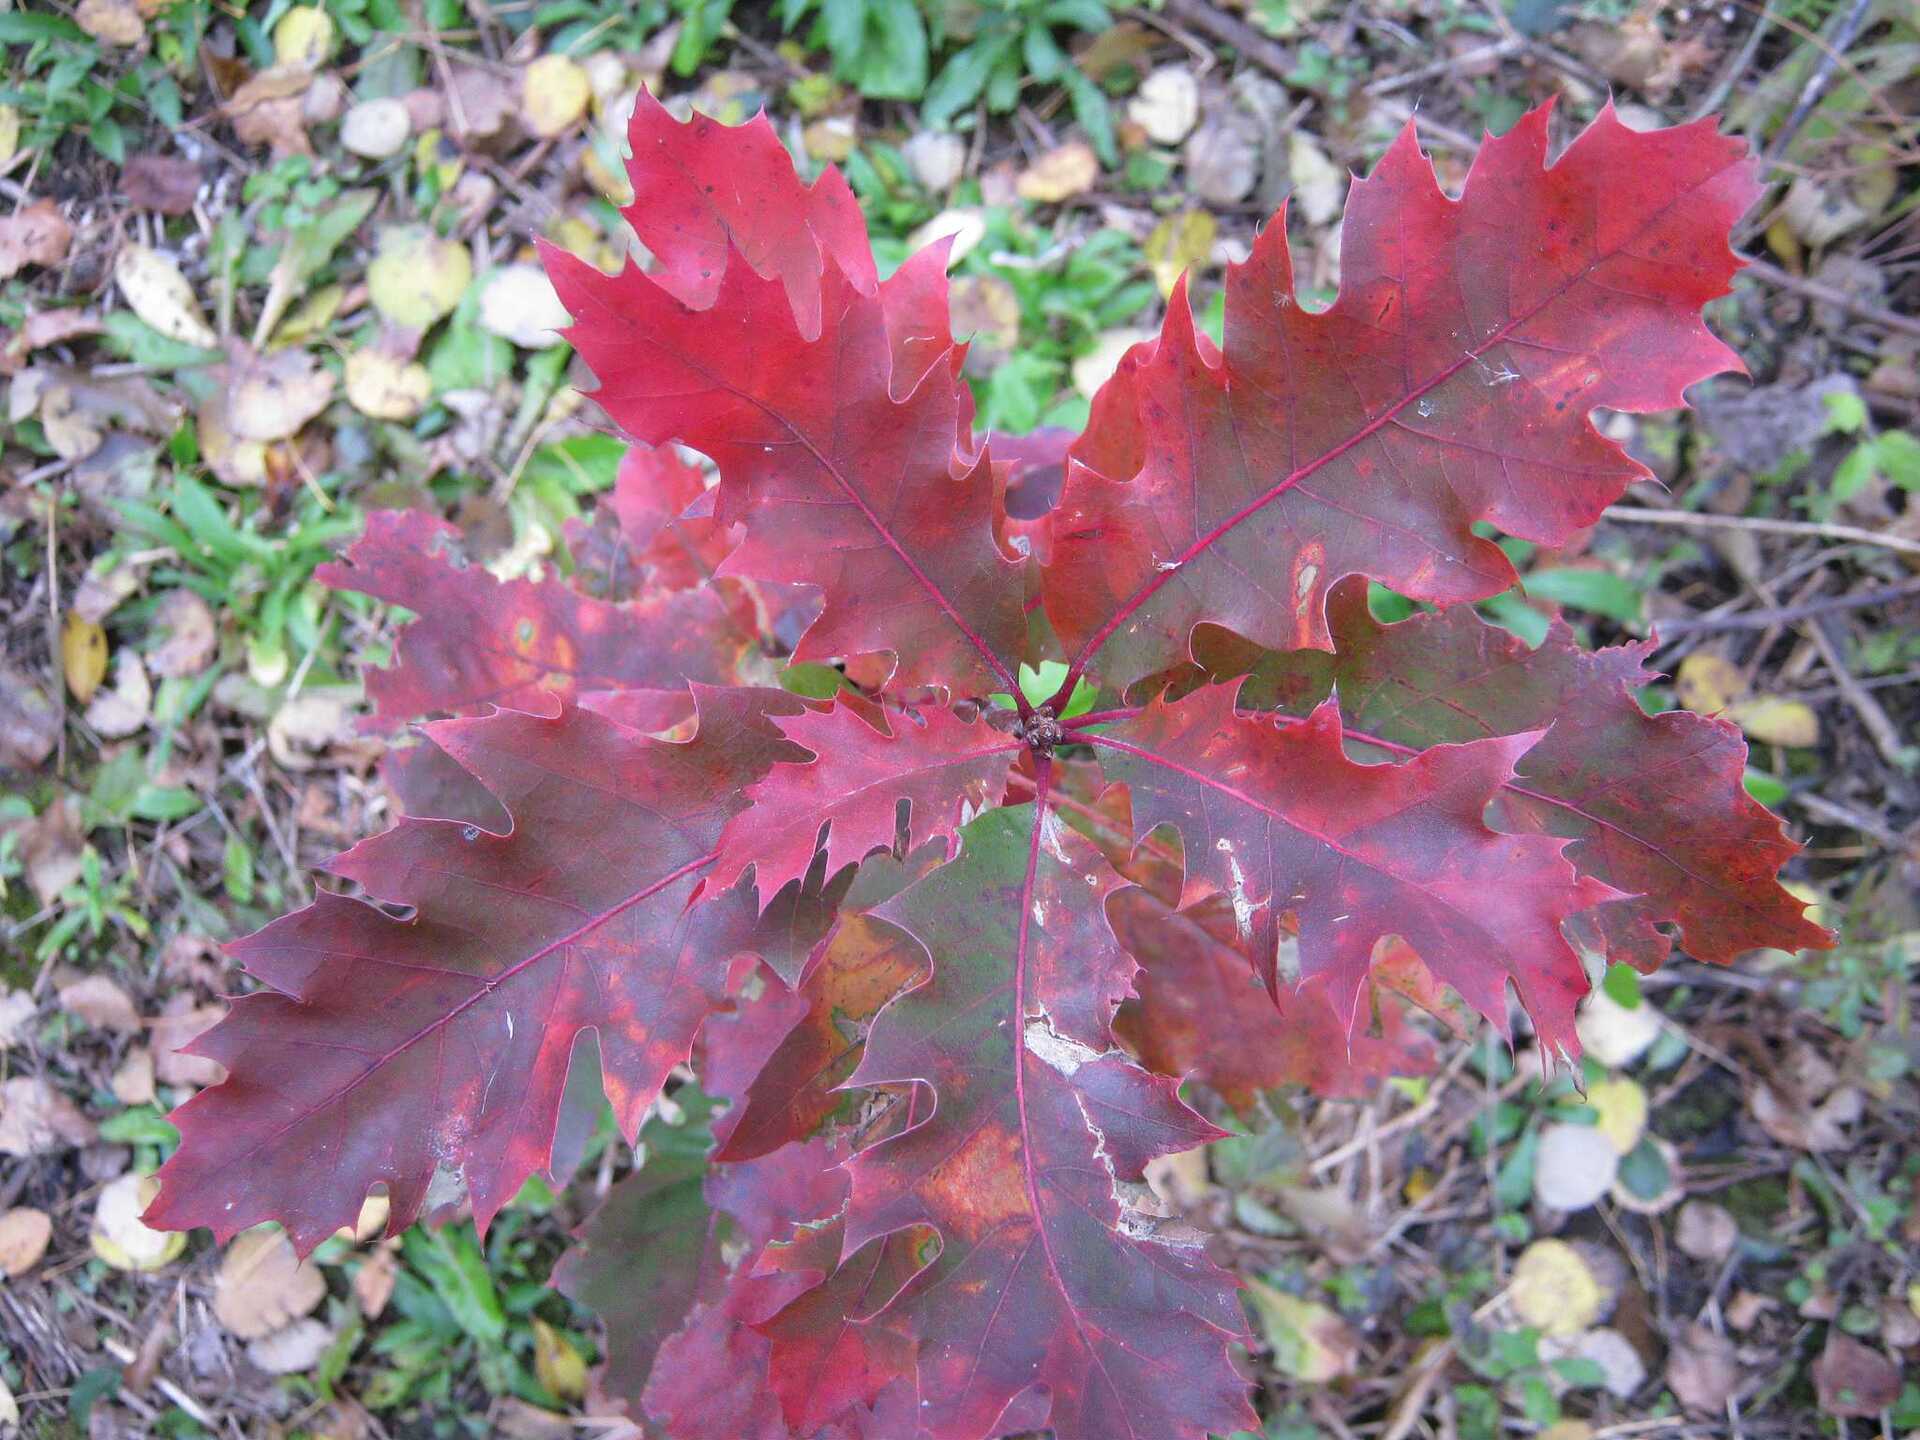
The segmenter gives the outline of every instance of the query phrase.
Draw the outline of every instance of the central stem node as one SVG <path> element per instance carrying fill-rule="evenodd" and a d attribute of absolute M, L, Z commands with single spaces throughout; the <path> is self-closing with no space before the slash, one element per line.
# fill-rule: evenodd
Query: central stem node
<path fill-rule="evenodd" d="M 1022 723 L 1020 729 L 1020 736 L 1037 757 L 1050 757 L 1056 746 L 1068 738 L 1068 733 L 1058 720 L 1051 705 L 1043 705 L 1030 713 Z"/>

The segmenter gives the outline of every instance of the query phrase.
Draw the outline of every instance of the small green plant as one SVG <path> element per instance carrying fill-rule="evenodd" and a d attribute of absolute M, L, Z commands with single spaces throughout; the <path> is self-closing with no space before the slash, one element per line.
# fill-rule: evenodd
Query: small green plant
<path fill-rule="evenodd" d="M 1094 349 L 1105 332 L 1134 321 L 1153 306 L 1158 297 L 1139 247 L 1123 233 L 1101 229 L 1077 243 L 1022 224 L 1012 212 L 997 210 L 989 214 L 987 236 L 959 266 L 962 274 L 990 278 L 1009 287 L 1017 301 L 1021 320 L 1020 343 L 1011 355 L 975 386 L 981 425 L 1008 433 L 1023 434 L 1042 425 L 1078 426 L 1085 422 L 1088 402 L 1068 384 L 1071 363 Z"/>
<path fill-rule="evenodd" d="M 824 48 L 832 58 L 836 75 L 868 98 L 914 100 L 921 97 L 928 83 L 930 46 L 926 24 L 914 0 L 781 0 L 780 17 L 783 28 L 790 34 L 810 20 L 806 35 L 810 44 Z"/>
<path fill-rule="evenodd" d="M 41 961 L 66 952 L 83 935 L 89 941 L 99 941 L 112 927 L 143 941 L 152 933 L 142 913 L 143 903 L 136 894 L 132 876 L 122 871 L 109 878 L 104 872 L 98 851 L 90 844 L 81 851 L 81 877 L 63 891 L 58 899 L 59 915 L 40 940 L 35 954 Z"/>
<path fill-rule="evenodd" d="M 50 146 L 69 130 L 82 134 L 97 153 L 118 166 L 127 160 L 127 121 L 143 112 L 171 129 L 184 123 L 181 91 L 165 56 L 181 57 L 183 46 L 178 33 L 164 30 L 156 50 L 114 75 L 105 63 L 99 45 L 71 20 L 62 15 L 26 12 L 0 14 L 0 43 L 9 49 L 9 72 L 0 90 L 0 103 L 15 106 L 22 120 L 21 145 L 36 148 Z"/>
<path fill-rule="evenodd" d="M 1075 66 L 1055 33 L 1060 29 L 1095 34 L 1112 24 L 1111 12 L 1098 0 L 991 0 L 975 5 L 960 0 L 935 11 L 931 28 L 934 47 L 960 42 L 928 87 L 921 114 L 928 125 L 943 126 L 964 110 L 983 100 L 990 111 L 1004 114 L 1015 108 L 1024 80 L 1062 86 L 1067 92 L 1076 118 L 1108 164 L 1116 160 L 1110 112 L 1105 95 L 1094 81 Z"/>

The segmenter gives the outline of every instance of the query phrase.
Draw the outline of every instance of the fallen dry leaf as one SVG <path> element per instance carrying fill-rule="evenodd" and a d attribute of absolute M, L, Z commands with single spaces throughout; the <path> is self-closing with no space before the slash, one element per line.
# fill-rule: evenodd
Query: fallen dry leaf
<path fill-rule="evenodd" d="M 1804 702 L 1778 697 L 1760 696 L 1739 701 L 1727 708 L 1727 714 L 1751 740 L 1761 743 L 1801 748 L 1817 745 L 1820 737 L 1819 721 L 1814 710 Z"/>
<path fill-rule="evenodd" d="M 224 107 L 238 139 L 245 145 L 269 145 L 276 157 L 313 153 L 305 130 L 304 93 L 313 83 L 314 71 L 302 65 L 277 65 L 252 77 L 233 94 Z"/>
<path fill-rule="evenodd" d="M 0 1214 L 0 1274 L 10 1278 L 24 1274 L 40 1261 L 48 1246 L 52 1231 L 51 1218 L 43 1211 L 28 1207 L 19 1207 Z"/>
<path fill-rule="evenodd" d="M 56 1152 L 91 1143 L 96 1137 L 96 1128 L 71 1100 L 43 1079 L 35 1076 L 16 1076 L 0 1084 L 0 1153 L 22 1158 Z"/>
<path fill-rule="evenodd" d="M 522 91 L 523 114 L 528 128 L 539 139 L 553 139 L 565 133 L 583 117 L 592 95 L 591 84 L 585 71 L 571 59 L 559 54 L 547 54 L 533 61 L 524 72 Z"/>
<path fill-rule="evenodd" d="M 1625 1156 L 1637 1146 L 1646 1129 L 1649 1110 L 1648 1098 L 1643 1088 L 1632 1080 L 1624 1077 L 1615 1077 L 1594 1083 L 1588 1090 L 1587 1103 L 1598 1115 L 1597 1127 L 1610 1141 L 1619 1155 Z"/>
<path fill-rule="evenodd" d="M 114 684 L 98 692 L 87 706 L 84 717 L 87 724 L 102 737 L 112 739 L 127 738 L 142 729 L 150 718 L 153 691 L 146 667 L 138 653 L 128 647 L 115 654 L 113 661 Z"/>
<path fill-rule="evenodd" d="M 1127 117 L 1139 125 L 1154 144 L 1170 146 L 1181 143 L 1193 129 L 1199 118 L 1199 94 L 1198 83 L 1191 69 L 1183 64 L 1171 64 L 1152 70 L 1128 104 Z"/>
<path fill-rule="evenodd" d="M 1682 1252 L 1704 1263 L 1717 1265 L 1730 1254 L 1739 1237 L 1738 1225 L 1731 1213 L 1722 1206 L 1709 1201 L 1695 1199 L 1685 1203 L 1678 1214 L 1675 1232 L 1675 1243 Z"/>
<path fill-rule="evenodd" d="M 237 440 L 264 443 L 290 438 L 325 409 L 333 394 L 335 378 L 311 355 L 294 347 L 259 355 L 240 350 L 229 368 L 225 407 L 226 428 Z"/>
<path fill-rule="evenodd" d="M 120 174 L 120 189 L 135 208 L 175 216 L 189 214 L 197 197 L 202 177 L 198 166 L 185 158 L 148 153 L 132 157 Z"/>
<path fill-rule="evenodd" d="M 202 316 L 192 287 L 172 261 L 144 245 L 130 242 L 124 245 L 115 261 L 115 279 L 130 308 L 146 324 L 168 338 L 202 348 L 215 348 L 219 341 Z"/>
<path fill-rule="evenodd" d="M 1072 141 L 1046 152 L 1019 175 L 1016 188 L 1022 198 L 1039 203 L 1057 203 L 1084 193 L 1091 189 L 1099 175 L 1099 161 L 1091 147 L 1084 142 Z"/>
<path fill-rule="evenodd" d="M 1533 1187 L 1536 1200 L 1547 1208 L 1564 1212 L 1582 1211 L 1596 1203 L 1611 1187 L 1618 1172 L 1620 1155 L 1607 1135 L 1595 1127 L 1559 1121 L 1543 1127 L 1535 1157 Z"/>
<path fill-rule="evenodd" d="M 141 1027 L 141 1020 L 135 1004 L 124 988 L 106 975 L 91 975 L 59 989 L 58 994 L 60 1009 L 91 1026 L 128 1034 L 137 1032 Z"/>
<path fill-rule="evenodd" d="M 16 373 L 33 351 L 79 337 L 99 333 L 103 327 L 97 315 L 92 312 L 73 308 L 46 308 L 30 312 L 17 333 L 10 338 L 0 356 L 0 373 Z"/>
<path fill-rule="evenodd" d="M 1143 247 L 1157 285 L 1163 297 L 1169 296 L 1181 275 L 1203 268 L 1211 256 L 1218 233 L 1218 223 L 1206 210 L 1191 209 L 1162 220 L 1149 234 Z"/>
<path fill-rule="evenodd" d="M 1732 1342 L 1703 1324 L 1693 1323 L 1676 1340 L 1669 1356 L 1665 1382 L 1686 1409 L 1701 1416 L 1724 1415 L 1727 1402 L 1739 1383 L 1740 1369 Z"/>
<path fill-rule="evenodd" d="M 162 1268 L 183 1253 L 187 1237 L 184 1232 L 162 1232 L 146 1226 L 139 1218 L 158 1192 L 160 1184 L 153 1177 L 128 1173 L 106 1184 L 98 1197 L 89 1238 L 95 1255 L 115 1270 L 143 1272 Z"/>
<path fill-rule="evenodd" d="M 366 272 L 371 300 L 382 316 L 404 330 L 424 331 L 455 308 L 472 278 L 472 260 L 465 247 L 441 238 L 422 225 L 390 227 L 380 233 L 376 257 Z"/>
<path fill-rule="evenodd" d="M 1358 1338 L 1344 1320 L 1327 1306 L 1296 1296 L 1255 1279 L 1246 1280 L 1246 1289 L 1259 1320 L 1261 1331 L 1272 1350 L 1274 1365 L 1284 1374 L 1309 1384 L 1326 1383 L 1353 1372 L 1359 1356 Z"/>
<path fill-rule="evenodd" d="M 397 1261 L 390 1250 L 380 1249 L 370 1253 L 353 1274 L 352 1288 L 362 1313 L 368 1319 L 377 1319 L 391 1298 L 397 1279 Z"/>
<path fill-rule="evenodd" d="M 399 359 L 376 348 L 366 348 L 349 354 L 345 363 L 345 393 L 353 407 L 371 418 L 390 421 L 404 421 L 419 414 L 431 397 L 433 383 L 424 365 Z"/>
<path fill-rule="evenodd" d="M 190 995 L 180 994 L 170 1000 L 161 1017 L 154 1022 L 151 1032 L 155 1069 L 161 1084 L 202 1087 L 219 1083 L 225 1079 L 226 1071 L 217 1061 L 184 1052 L 184 1047 L 220 1020 L 226 1012 L 223 1005 L 194 1006 Z"/>
<path fill-rule="evenodd" d="M 136 1046 L 130 1050 L 114 1072 L 109 1083 L 112 1093 L 123 1105 L 134 1106 L 152 1103 L 156 1096 L 155 1070 L 152 1052 L 144 1046 Z"/>
<path fill-rule="evenodd" d="M 579 1400 L 586 1391 L 587 1369 L 585 1360 L 564 1335 L 538 1316 L 532 1320 L 535 1338 L 535 1371 L 540 1383 L 557 1398 L 569 1403 Z"/>
<path fill-rule="evenodd" d="M 482 328 L 524 349 L 547 349 L 563 342 L 559 331 L 572 322 L 542 267 L 519 262 L 501 267 L 485 280 L 480 297 L 479 321 Z"/>
<path fill-rule="evenodd" d="M 86 33 L 110 45 L 130 48 L 145 39 L 145 25 L 140 12 L 132 0 L 81 0 L 74 13 L 75 20 Z"/>
<path fill-rule="evenodd" d="M 37 1013 L 37 1007 L 30 991 L 0 988 L 0 1052 L 25 1039 L 28 1027 Z"/>
<path fill-rule="evenodd" d="M 359 696 L 357 690 L 335 688 L 306 691 L 283 704 L 268 725 L 268 748 L 275 760 L 289 770 L 313 769 L 319 755 L 332 745 L 350 738 L 352 732 L 348 717 Z"/>
<path fill-rule="evenodd" d="M 340 143 L 351 153 L 367 159 L 384 160 L 396 155 L 406 144 L 412 125 L 405 101 L 397 97 L 382 97 L 360 102 L 346 112 L 340 127 Z"/>
<path fill-rule="evenodd" d="M 1591 1266 L 1571 1244 L 1555 1239 L 1544 1239 L 1530 1244 L 1515 1264 L 1509 1292 L 1514 1309 L 1521 1321 L 1548 1336 L 1568 1337 L 1588 1328 L 1599 1318 L 1605 1302 L 1605 1291 Z"/>
<path fill-rule="evenodd" d="M 147 664 L 154 674 L 169 678 L 189 677 L 199 673 L 210 661 L 218 644 L 215 618 L 206 601 L 194 591 L 181 588 L 166 592 L 157 604 L 153 623 L 167 638 L 147 656 Z"/>
<path fill-rule="evenodd" d="M 32 769 L 41 764 L 52 752 L 59 739 L 61 712 L 45 690 L 22 671 L 0 662 L 0 769 Z"/>
<path fill-rule="evenodd" d="M 228 1332 L 244 1340 L 257 1339 L 281 1329 L 316 1309 L 328 1291 L 320 1269 L 309 1260 L 300 1260 L 285 1232 L 277 1229 L 253 1229 L 238 1235 L 228 1246 L 215 1283 L 213 1307 L 217 1319 Z"/>
<path fill-rule="evenodd" d="M 105 633 L 101 626 L 70 610 L 63 621 L 60 644 L 62 667 L 69 692 L 82 706 L 90 701 L 105 675 L 108 662 L 108 648 Z"/>
<path fill-rule="evenodd" d="M 40 199 L 12 214 L 0 218 L 0 279 L 9 278 L 27 265 L 52 266 L 64 259 L 71 241 L 71 227 L 60 209 L 50 199 Z"/>
<path fill-rule="evenodd" d="M 247 1357 L 255 1366 L 269 1374 L 282 1375 L 306 1372 L 316 1366 L 333 1342 L 333 1332 L 325 1325 L 313 1319 L 302 1319 L 274 1333 L 252 1341 L 247 1347 Z"/>
<path fill-rule="evenodd" d="M 335 25 L 326 11 L 315 6 L 297 5 L 290 8 L 280 19 L 272 34 L 276 61 L 282 65 L 315 68 L 324 63 L 332 51 L 335 38 Z"/>
<path fill-rule="evenodd" d="M 1832 1416 L 1846 1418 L 1872 1418 L 1891 1407 L 1900 1397 L 1902 1386 L 1901 1369 L 1880 1352 L 1841 1332 L 1838 1327 L 1830 1327 L 1824 1349 L 1810 1368 L 1821 1410 Z"/>
<path fill-rule="evenodd" d="M 1812 1046 L 1802 1043 L 1792 1047 L 1776 1074 L 1752 1087 L 1748 1104 L 1755 1119 L 1773 1140 L 1796 1149 L 1819 1152 L 1841 1149 L 1849 1143 L 1847 1128 L 1864 1114 L 1864 1100 L 1858 1088 L 1840 1084 L 1836 1069 Z"/>

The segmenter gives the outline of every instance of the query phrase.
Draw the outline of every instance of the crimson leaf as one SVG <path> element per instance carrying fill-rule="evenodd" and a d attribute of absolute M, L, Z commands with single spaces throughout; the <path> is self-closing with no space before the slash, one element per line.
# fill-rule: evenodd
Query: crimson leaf
<path fill-rule="evenodd" d="M 175 1112 L 184 1144 L 164 1168 L 152 1220 L 174 1226 L 208 1225 L 222 1238 L 268 1218 L 280 1220 L 303 1253 L 353 1218 L 373 1185 L 386 1184 L 396 1231 L 414 1220 L 438 1168 L 463 1176 L 483 1225 L 546 1160 L 576 1036 L 597 1032 L 607 1093 L 630 1136 L 671 1068 L 687 1058 L 701 1020 L 723 998 L 727 960 L 757 943 L 752 902 L 687 908 L 742 786 L 792 751 L 769 718 L 801 707 L 779 691 L 705 691 L 697 736 L 679 745 L 646 738 L 586 712 L 569 710 L 552 720 L 512 712 L 430 725 L 431 739 L 480 780 L 514 818 L 508 835 L 453 821 L 410 818 L 333 861 L 332 871 L 380 901 L 414 907 L 403 921 L 367 902 L 330 894 L 232 947 L 252 976 L 273 989 L 246 997 L 193 1047 L 228 1067 L 232 1077 Z"/>
<path fill-rule="evenodd" d="M 1756 944 L 1826 944 L 1772 878 L 1791 847 L 1740 790 L 1741 742 L 1721 723 L 1638 712 L 1644 646 L 1582 655 L 1562 631 L 1526 652 L 1460 609 L 1383 628 L 1366 616 L 1363 576 L 1442 606 L 1493 595 L 1515 578 L 1488 532 L 1566 542 L 1641 472 L 1588 417 L 1677 404 L 1687 382 L 1738 364 L 1698 318 L 1736 268 L 1724 239 L 1754 187 L 1743 147 L 1703 125 L 1636 135 L 1605 112 L 1549 167 L 1544 109 L 1484 147 L 1460 199 L 1445 196 L 1408 131 L 1352 196 L 1339 299 L 1319 313 L 1296 302 L 1282 222 L 1228 276 L 1223 346 L 1202 339 L 1179 290 L 1161 335 L 1125 359 L 1077 441 L 976 442 L 937 247 L 878 281 L 850 191 L 835 173 L 803 185 L 768 125 L 676 124 L 644 93 L 633 117 L 633 222 L 656 266 L 612 276 L 549 254 L 605 409 L 646 445 L 686 444 L 716 462 L 717 486 L 667 448 L 629 456 L 605 521 L 578 535 L 604 603 L 554 581 L 504 583 L 447 562 L 438 521 L 381 516 L 334 578 L 420 612 L 373 688 L 387 724 L 422 712 L 516 707 L 428 728 L 437 744 L 388 767 L 408 819 L 334 863 L 377 904 L 331 895 L 234 947 L 263 985 L 200 1045 L 233 1075 L 186 1106 L 153 1221 L 231 1230 L 274 1217 L 307 1249 L 384 1183 L 406 1225 L 436 1174 L 464 1178 L 482 1224 L 551 1153 L 563 1082 L 589 1030 L 629 1137 L 683 1062 L 724 1106 L 705 1140 L 669 1135 L 591 1224 L 561 1280 L 619 1326 L 606 1383 L 667 1435 L 962 1440 L 1047 1428 L 1057 1439 L 1194 1437 L 1254 1423 L 1230 1352 L 1243 1327 L 1231 1279 L 1141 1184 L 1147 1163 L 1218 1135 L 1177 1093 L 1188 1074 L 1235 1101 L 1287 1080 L 1342 1094 L 1428 1058 L 1391 991 L 1445 1013 L 1447 987 L 1502 1026 L 1516 988 L 1544 1042 L 1572 1053 L 1583 944 L 1652 965 L 1671 925 L 1706 959 Z M 754 651 L 838 664 L 831 708 L 764 691 L 701 689 L 689 740 L 688 680 L 733 683 Z M 1034 705 L 1014 677 L 1063 646 L 1070 664 L 1053 701 Z M 1143 705 L 1061 718 L 1080 681 Z"/>

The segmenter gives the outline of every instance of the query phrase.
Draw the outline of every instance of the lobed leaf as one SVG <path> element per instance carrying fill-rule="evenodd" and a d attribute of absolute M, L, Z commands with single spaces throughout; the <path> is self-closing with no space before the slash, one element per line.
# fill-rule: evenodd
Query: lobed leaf
<path fill-rule="evenodd" d="M 883 733 L 844 703 L 826 711 L 806 711 L 778 722 L 786 738 L 812 754 L 804 763 L 778 765 L 748 791 L 750 803 L 723 831 L 712 883 L 728 888 L 752 865 L 761 896 L 769 898 L 813 863 L 823 823 L 827 872 L 833 873 L 895 843 L 899 807 L 906 806 L 907 845 L 936 840 L 954 844 L 961 820 L 1000 800 L 1014 756 L 1026 747 L 980 721 L 963 721 L 945 709 L 932 709 L 917 717 L 896 712 L 890 717 L 891 733 Z"/>
<path fill-rule="evenodd" d="M 972 413 L 947 322 L 944 246 L 921 253 L 884 285 L 875 282 L 870 254 L 840 227 L 852 199 L 833 171 L 799 204 L 772 198 L 798 182 L 765 121 L 731 132 L 700 116 L 681 126 L 643 96 L 633 119 L 635 218 L 662 268 L 650 275 L 631 266 L 614 278 L 561 251 L 547 250 L 549 273 L 576 323 L 566 334 L 602 382 L 595 398 L 624 429 L 650 445 L 678 441 L 711 457 L 719 467 L 718 519 L 747 526 L 720 573 L 819 586 L 824 610 L 795 647 L 801 660 L 886 650 L 897 656 L 896 684 L 949 686 L 959 693 L 1012 688 L 1011 664 L 1026 642 L 1017 570 L 993 540 L 994 489 L 989 463 L 963 445 Z M 651 213 L 656 193 L 666 195 L 664 218 Z"/>
<path fill-rule="evenodd" d="M 404 921 L 368 902 L 330 894 L 231 947 L 266 991 L 244 997 L 193 1048 L 226 1066 L 231 1076 L 175 1112 L 184 1145 L 166 1165 L 149 1221 L 175 1228 L 207 1224 L 221 1239 L 266 1219 L 280 1220 L 302 1253 L 353 1218 L 371 1186 L 386 1184 L 396 1232 L 414 1220 L 438 1169 L 463 1177 L 482 1227 L 546 1159 L 576 1038 L 589 1029 L 597 1035 L 606 1090 L 625 1134 L 632 1135 L 671 1067 L 687 1059 L 701 1021 L 724 998 L 728 960 L 767 943 L 750 896 L 687 908 L 744 785 L 793 752 L 770 721 L 801 706 L 779 691 L 702 691 L 698 734 L 685 744 L 653 740 L 576 709 L 551 719 L 512 712 L 430 725 L 428 735 L 489 789 L 514 820 L 506 835 L 451 821 L 409 818 L 334 860 L 331 870 L 382 903 L 412 907 Z"/>
<path fill-rule="evenodd" d="M 1235 712 L 1233 686 L 1213 685 L 1173 702 L 1162 699 L 1092 738 L 1109 778 L 1128 784 L 1139 830 L 1171 823 L 1184 839 L 1188 899 L 1199 898 L 1197 881 L 1229 897 L 1241 935 L 1271 976 L 1283 912 L 1296 917 L 1300 980 L 1323 984 L 1338 1016 L 1351 1034 L 1377 943 L 1394 935 L 1405 940 L 1431 971 L 1504 1032 L 1511 982 L 1546 1043 L 1577 1055 L 1573 1008 L 1588 989 L 1584 969 L 1561 932 L 1563 921 L 1617 894 L 1600 881 L 1577 877 L 1555 837 L 1495 833 L 1481 818 L 1493 796 L 1538 738 L 1538 732 L 1435 747 L 1402 764 L 1360 765 L 1345 757 L 1339 710 L 1327 703 L 1293 726 Z"/>
<path fill-rule="evenodd" d="M 1253 1423 L 1227 1350 L 1243 1327 L 1231 1284 L 1194 1237 L 1160 1226 L 1132 1196 L 1148 1160 L 1202 1144 L 1220 1133 L 1179 1101 L 1175 1081 L 1143 1071 L 1114 1047 L 1110 1023 L 1136 968 L 1112 939 L 1102 903 L 1121 883 L 1088 842 L 1029 805 L 997 808 L 964 827 L 960 854 L 875 912 L 915 937 L 931 958 L 930 978 L 890 1003 L 876 1020 L 852 1084 L 930 1087 L 935 1105 L 929 1118 L 853 1157 L 847 1249 L 917 1225 L 939 1232 L 941 1252 L 893 1307 L 916 1337 L 922 1427 L 929 1435 L 981 1437 L 1045 1425 L 1060 1440 L 1139 1434 L 1195 1437 Z"/>
<path fill-rule="evenodd" d="M 391 730 L 416 717 L 437 713 L 472 714 L 492 705 L 552 714 L 557 704 L 593 691 L 635 689 L 683 693 L 687 683 L 734 684 L 756 637 L 733 621 L 721 597 L 711 589 L 652 595 L 624 607 L 582 596 L 558 581 L 499 581 L 483 569 L 455 564 L 449 553 L 458 533 L 448 524 L 418 511 L 376 511 L 343 560 L 318 567 L 317 578 L 337 588 L 357 590 L 416 612 L 397 640 L 395 665 L 368 674 L 366 686 L 377 707 L 372 726 Z"/>
<path fill-rule="evenodd" d="M 1514 569 L 1476 522 L 1541 544 L 1563 545 L 1646 471 L 1590 423 L 1595 407 L 1638 412 L 1681 405 L 1687 384 L 1741 364 L 1700 322 L 1701 305 L 1725 293 L 1739 263 L 1725 245 L 1729 228 L 1759 194 L 1747 147 L 1706 122 L 1644 134 L 1627 129 L 1610 106 L 1548 167 L 1548 106 L 1481 146 L 1459 200 L 1443 193 L 1409 123 L 1370 177 L 1353 185 L 1341 234 L 1342 287 L 1329 310 L 1309 312 L 1297 302 L 1283 216 L 1264 230 L 1247 262 L 1229 268 L 1222 349 L 1195 329 L 1184 286 L 1173 295 L 1161 337 L 1133 349 L 1095 400 L 1054 519 L 1044 591 L 1047 613 L 1081 671 L 1093 658 L 1115 687 L 1185 659 L 1194 626 L 1214 622 L 1268 648 L 1330 647 L 1325 597 L 1343 577 L 1364 574 L 1416 599 L 1448 604 L 1488 597 L 1514 584 Z"/>
<path fill-rule="evenodd" d="M 1672 943 L 1655 925 L 1676 923 L 1688 954 L 1724 964 L 1751 948 L 1824 948 L 1832 937 L 1804 917 L 1805 903 L 1777 884 L 1776 874 L 1797 850 L 1778 818 L 1743 789 L 1746 744 L 1730 721 L 1681 711 L 1648 716 L 1635 693 L 1656 678 L 1644 669 L 1653 641 L 1586 652 L 1559 621 L 1536 650 L 1462 609 L 1382 625 L 1369 612 L 1364 585 L 1349 581 L 1328 604 L 1334 654 L 1301 651 L 1261 654 L 1219 636 L 1200 642 L 1206 668 L 1215 676 L 1249 675 L 1239 694 L 1244 706 L 1303 714 L 1334 693 L 1352 742 L 1390 755 L 1543 729 L 1494 798 L 1491 820 L 1501 830 L 1560 836 L 1576 869 L 1623 892 L 1580 918 L 1587 939 L 1616 959 L 1649 971 L 1665 960 Z"/>

